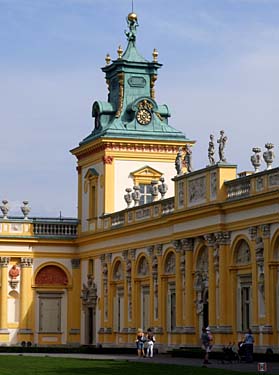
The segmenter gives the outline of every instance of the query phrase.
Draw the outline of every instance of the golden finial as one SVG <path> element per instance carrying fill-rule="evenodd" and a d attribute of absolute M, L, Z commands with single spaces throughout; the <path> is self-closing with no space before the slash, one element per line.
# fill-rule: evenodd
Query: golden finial
<path fill-rule="evenodd" d="M 154 48 L 152 56 L 153 56 L 153 62 L 157 62 L 158 60 L 158 52 L 156 48 Z"/>
<path fill-rule="evenodd" d="M 107 53 L 105 60 L 107 65 L 109 65 L 111 61 L 111 58 L 109 53 Z"/>
<path fill-rule="evenodd" d="M 120 44 L 117 51 L 118 55 L 118 58 L 121 59 L 122 58 L 123 50 Z"/>
<path fill-rule="evenodd" d="M 136 22 L 137 20 L 137 14 L 133 12 L 132 12 L 128 14 L 128 20 L 131 22 Z"/>

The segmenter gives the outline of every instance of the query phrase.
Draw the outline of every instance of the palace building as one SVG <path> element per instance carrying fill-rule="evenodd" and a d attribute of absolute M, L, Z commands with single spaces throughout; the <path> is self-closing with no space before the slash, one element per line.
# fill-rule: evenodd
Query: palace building
<path fill-rule="evenodd" d="M 170 112 L 168 106 L 157 103 L 155 85 L 161 65 L 158 61 L 158 52 L 154 49 L 151 62 L 141 56 L 136 47 L 137 17 L 134 12 L 127 16 L 127 49 L 118 48 L 118 57 L 113 61 L 108 54 L 103 69 L 108 90 L 108 101 L 95 101 L 92 108 L 95 128 L 71 151 L 77 161 L 78 219 L 30 217 L 28 202 L 23 202 L 22 211 L 24 217 L 9 217 L 8 201 L 2 201 L 0 226 L 0 345 L 20 345 L 23 341 L 38 345 L 101 345 L 105 347 L 133 347 L 137 330 L 140 326 L 145 332 L 151 326 L 156 336 L 157 346 L 161 352 L 174 348 L 200 346 L 201 327 L 210 325 L 216 348 L 241 340 L 246 329 L 250 327 L 255 335 L 255 351 L 265 351 L 267 347 L 277 348 L 279 343 L 279 168 L 273 168 L 273 145 L 267 142 L 263 156 L 267 169 L 260 170 L 260 149 L 254 147 L 251 159 L 255 172 L 237 175 L 237 166 L 227 162 L 225 156 L 227 138 L 222 130 L 215 146 L 220 156 L 215 158 L 214 136 L 210 138 L 208 153 L 208 167 L 193 171 L 191 163 L 193 141 L 170 125 Z"/>

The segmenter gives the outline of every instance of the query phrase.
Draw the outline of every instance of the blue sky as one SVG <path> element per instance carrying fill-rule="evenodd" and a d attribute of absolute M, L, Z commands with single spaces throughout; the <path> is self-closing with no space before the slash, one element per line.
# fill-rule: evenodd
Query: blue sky
<path fill-rule="evenodd" d="M 131 11 L 131 0 L 0 0 L 0 43 L 1 47 L 0 74 L 1 145 L 0 150 L 1 183 L 0 198 L 9 200 L 12 214 L 20 215 L 19 206 L 24 199 L 29 200 L 34 216 L 58 216 L 61 210 L 63 216 L 76 216 L 77 177 L 75 169 L 76 163 L 69 150 L 92 131 L 91 105 L 95 99 L 106 100 L 106 85 L 100 68 L 108 51 L 114 59 L 118 45 L 126 46 L 124 31 L 126 27 L 126 15 Z M 220 130 L 224 129 L 228 139 L 226 154 L 228 161 L 238 165 L 238 171 L 252 170 L 250 159 L 252 146 L 264 147 L 266 142 L 273 142 L 278 156 L 273 166 L 278 166 L 279 114 L 279 0 L 134 0 L 134 7 L 139 19 L 137 46 L 142 55 L 149 59 L 155 46 L 159 52 L 159 62 L 163 63 L 156 86 L 156 97 L 159 104 L 168 103 L 172 112 L 171 125 L 183 131 L 189 138 L 197 141 L 193 151 L 193 165 L 196 170 L 206 166 L 209 134 L 213 133 L 217 139 Z"/>

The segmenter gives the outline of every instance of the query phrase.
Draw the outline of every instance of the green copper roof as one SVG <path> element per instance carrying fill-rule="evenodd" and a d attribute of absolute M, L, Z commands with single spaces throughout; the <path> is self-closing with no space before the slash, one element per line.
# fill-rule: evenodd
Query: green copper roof
<path fill-rule="evenodd" d="M 98 138 L 118 138 L 175 141 L 184 141 L 188 140 L 183 133 L 175 129 L 168 124 L 168 120 L 171 115 L 167 105 L 158 105 L 155 99 L 155 82 L 157 78 L 157 71 L 163 65 L 157 62 L 157 52 L 153 54 L 153 61 L 149 61 L 140 55 L 136 47 L 136 33 L 138 25 L 137 17 L 135 13 L 130 13 L 127 18 L 127 22 L 129 30 L 125 32 L 128 43 L 125 51 L 123 55 L 120 47 L 118 53 L 118 59 L 113 60 L 111 64 L 109 58 L 106 66 L 102 68 L 108 85 L 108 97 L 107 102 L 99 101 L 94 102 L 92 110 L 92 115 L 95 120 L 95 126 L 91 134 L 86 137 L 79 145 L 82 145 Z"/>

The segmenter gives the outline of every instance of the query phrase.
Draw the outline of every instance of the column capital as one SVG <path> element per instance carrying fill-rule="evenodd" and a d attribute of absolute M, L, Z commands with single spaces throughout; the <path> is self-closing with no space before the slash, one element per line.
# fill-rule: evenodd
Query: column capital
<path fill-rule="evenodd" d="M 256 226 L 252 226 L 251 228 L 250 226 L 248 230 L 250 237 L 251 240 L 255 240 L 257 236 L 257 233 L 258 231 Z"/>
<path fill-rule="evenodd" d="M 112 253 L 107 253 L 106 255 L 106 259 L 108 263 L 111 263 L 112 259 Z"/>
<path fill-rule="evenodd" d="M 161 256 L 163 251 L 163 244 L 158 244 L 156 245 L 155 246 L 155 250 L 158 256 Z"/>
<path fill-rule="evenodd" d="M 3 267 L 8 267 L 8 266 L 10 259 L 9 257 L 0 257 L 0 267 L 5 268 Z"/>
<path fill-rule="evenodd" d="M 231 232 L 225 231 L 223 232 L 219 232 L 215 233 L 215 237 L 218 244 L 222 245 L 226 245 L 230 244 L 231 240 Z"/>
<path fill-rule="evenodd" d="M 80 259 L 71 259 L 72 270 L 73 269 L 79 269 L 80 267 Z"/>
<path fill-rule="evenodd" d="M 179 240 L 175 240 L 171 241 L 171 242 L 176 251 L 179 251 L 181 248 L 181 241 Z"/>
<path fill-rule="evenodd" d="M 147 246 L 147 251 L 149 256 L 152 256 L 154 252 L 154 246 L 149 246 L 148 248 Z"/>
<path fill-rule="evenodd" d="M 131 259 L 131 260 L 135 261 L 136 257 L 136 249 L 130 249 L 129 251 L 129 255 Z"/>
<path fill-rule="evenodd" d="M 265 224 L 261 226 L 261 229 L 263 238 L 267 239 L 270 238 L 270 224 Z"/>
<path fill-rule="evenodd" d="M 122 250 L 122 255 L 124 260 L 127 261 L 128 257 L 128 250 L 124 250 L 123 252 Z"/>
<path fill-rule="evenodd" d="M 207 234 L 203 236 L 207 246 L 212 247 L 215 245 L 216 238 L 215 238 L 214 234 Z"/>
<path fill-rule="evenodd" d="M 23 257 L 25 258 L 21 258 L 20 263 L 21 268 L 29 268 L 33 266 L 33 258 L 27 257 Z"/>
<path fill-rule="evenodd" d="M 192 238 L 186 238 L 181 240 L 182 249 L 185 251 L 193 251 L 194 249 L 194 239 Z"/>

